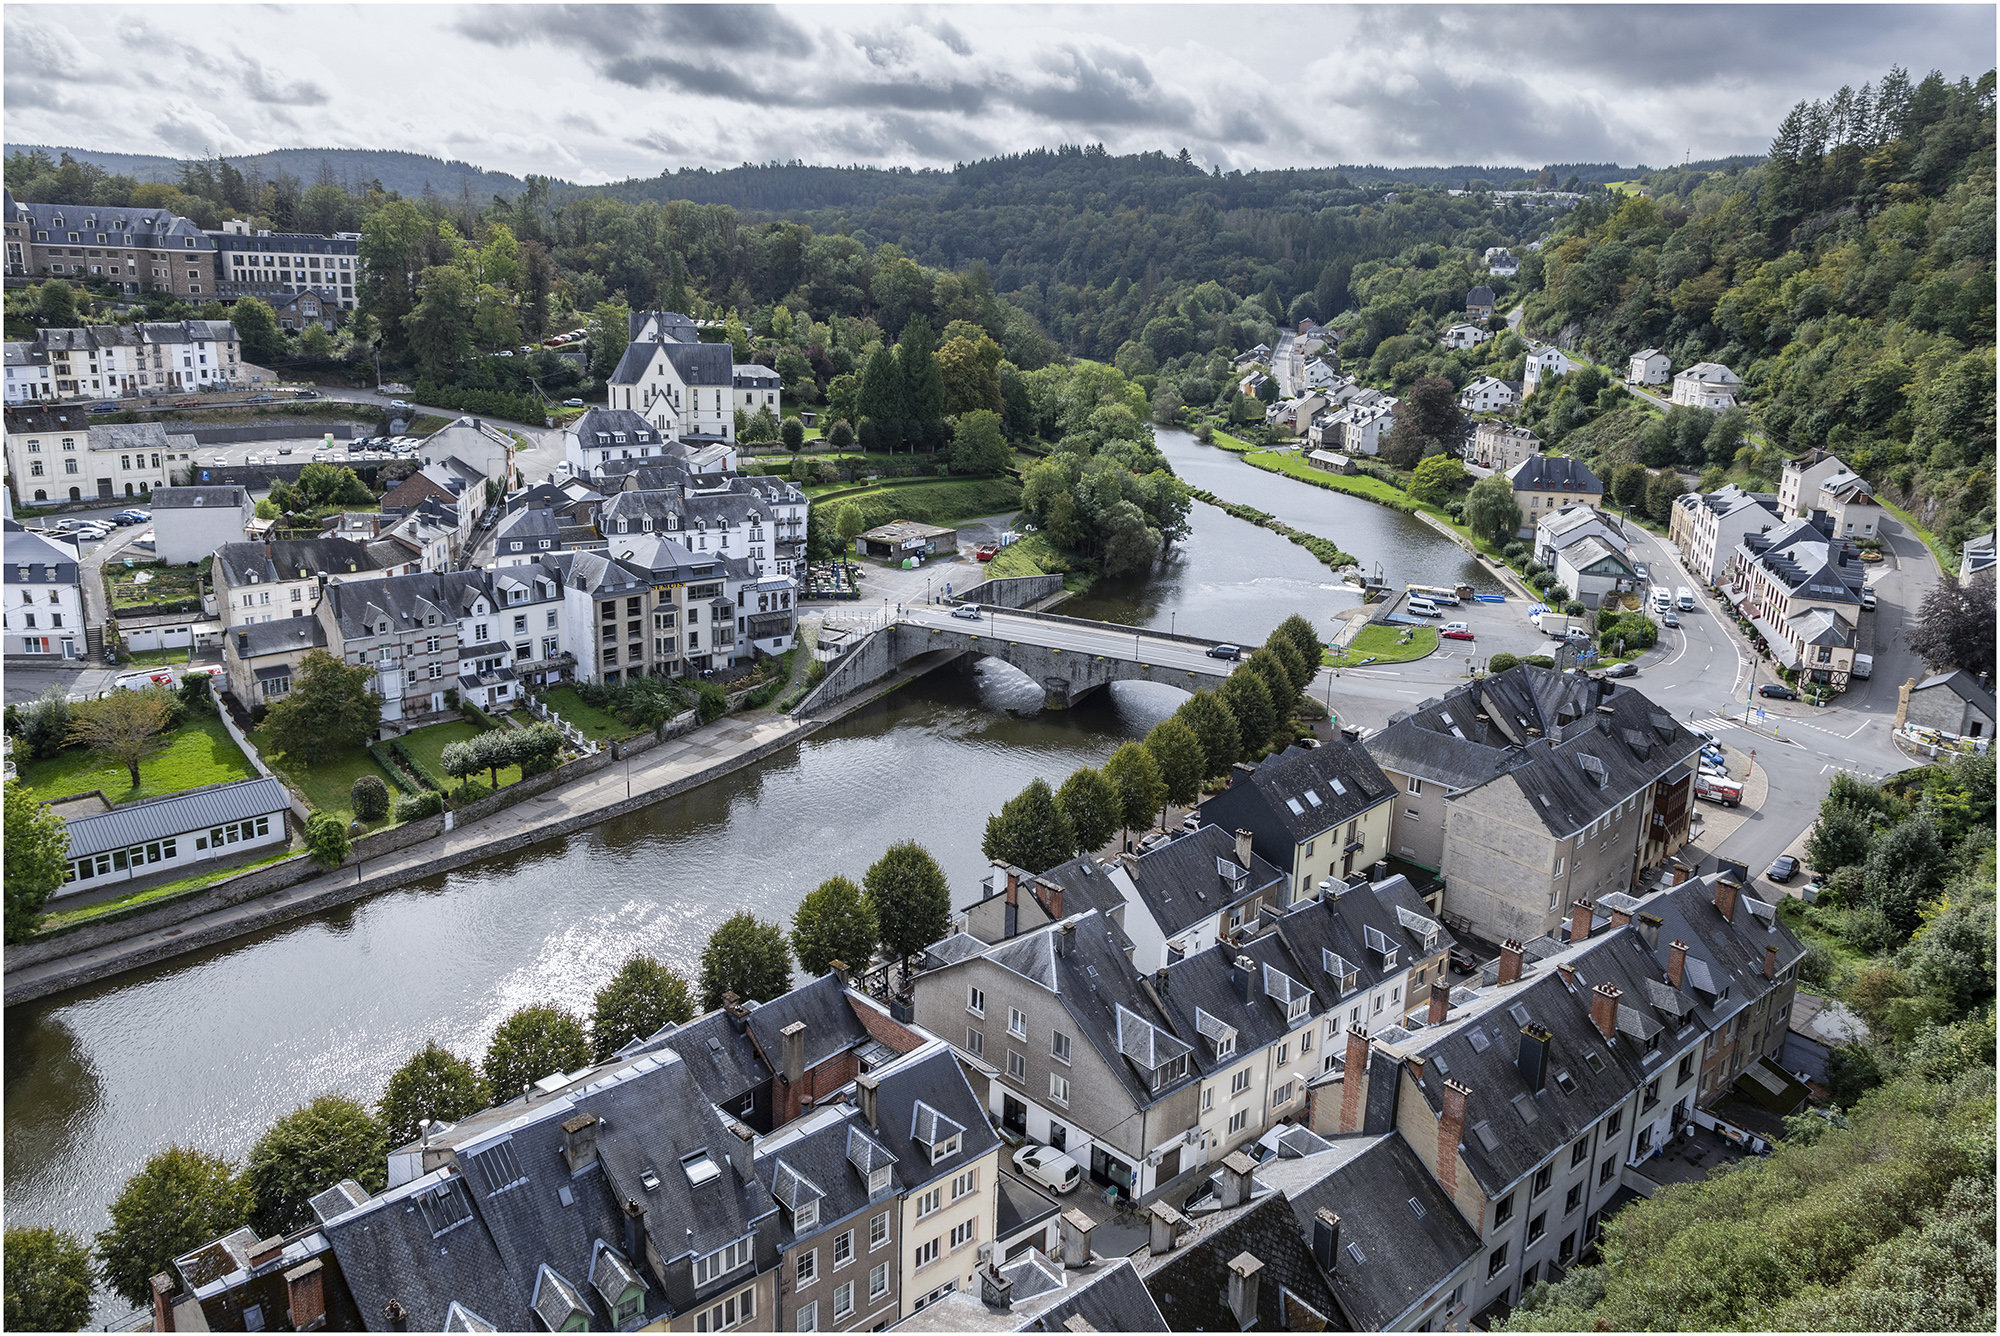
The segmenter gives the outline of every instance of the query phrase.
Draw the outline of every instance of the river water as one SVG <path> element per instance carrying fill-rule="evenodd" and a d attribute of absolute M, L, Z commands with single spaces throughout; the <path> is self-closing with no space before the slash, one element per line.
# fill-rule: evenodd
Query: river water
<path fill-rule="evenodd" d="M 1178 704 L 1180 693 L 1154 684 L 1119 683 L 1064 712 L 1042 712 L 1038 685 L 994 660 L 939 671 L 759 765 L 622 820 L 6 1014 L 4 1210 L 8 1224 L 53 1224 L 87 1237 L 105 1224 L 105 1205 L 150 1153 L 174 1141 L 239 1158 L 273 1118 L 322 1092 L 339 1091 L 373 1103 L 391 1071 L 432 1038 L 476 1060 L 496 1023 L 521 1004 L 554 1001 L 587 1015 L 594 992 L 631 952 L 646 951 L 692 976 L 709 929 L 740 908 L 786 923 L 799 898 L 828 875 L 859 876 L 892 840 L 917 837 L 940 859 L 962 904 L 976 895 L 984 817 L 1035 776 L 1054 782 L 1143 733 Z M 1191 536 L 1149 579 L 1101 583 L 1064 612 L 1165 629 L 1254 644 L 1294 610 L 1321 624 L 1357 596 L 1300 546 L 1197 503 Z M 1197 486 L 1260 508 L 1384 567 L 1390 580 L 1451 581 L 1477 569 L 1451 543 L 1409 516 L 1249 467 L 1179 432 L 1159 433 L 1174 469 Z"/>

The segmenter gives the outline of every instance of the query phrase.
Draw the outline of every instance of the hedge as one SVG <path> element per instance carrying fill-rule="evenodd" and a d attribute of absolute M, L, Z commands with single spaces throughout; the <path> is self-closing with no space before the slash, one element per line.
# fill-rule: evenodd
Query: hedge
<path fill-rule="evenodd" d="M 426 788 L 442 793 L 448 792 L 447 787 L 405 748 L 399 739 L 392 739 L 388 744 L 390 751 L 410 773 L 418 778 Z"/>
<path fill-rule="evenodd" d="M 379 743 L 370 743 L 367 750 L 380 768 L 389 775 L 399 790 L 406 794 L 418 795 L 427 791 Z"/>
<path fill-rule="evenodd" d="M 534 396 L 509 392 L 440 386 L 427 382 L 419 382 L 413 393 L 413 402 L 499 418 L 538 426 L 546 416 L 545 407 Z"/>

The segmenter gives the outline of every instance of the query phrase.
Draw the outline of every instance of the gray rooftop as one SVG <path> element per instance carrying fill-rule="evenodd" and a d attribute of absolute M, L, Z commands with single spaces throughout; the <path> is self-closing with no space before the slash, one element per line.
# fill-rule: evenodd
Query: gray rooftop
<path fill-rule="evenodd" d="M 115 808 L 110 812 L 72 819 L 68 824 L 71 857 L 80 857 L 198 831 L 254 817 L 289 811 L 289 797 L 281 782 L 267 777 L 225 783 Z"/>

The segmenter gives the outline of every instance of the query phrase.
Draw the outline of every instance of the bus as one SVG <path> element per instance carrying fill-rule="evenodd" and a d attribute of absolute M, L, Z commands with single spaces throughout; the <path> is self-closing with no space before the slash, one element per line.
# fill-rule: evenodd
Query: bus
<path fill-rule="evenodd" d="M 1426 599 L 1434 604 L 1452 606 L 1458 606 L 1463 598 L 1471 597 L 1471 586 L 1463 585 L 1452 587 L 1426 585 L 1409 582 L 1406 586 L 1406 593 L 1413 597 Z"/>

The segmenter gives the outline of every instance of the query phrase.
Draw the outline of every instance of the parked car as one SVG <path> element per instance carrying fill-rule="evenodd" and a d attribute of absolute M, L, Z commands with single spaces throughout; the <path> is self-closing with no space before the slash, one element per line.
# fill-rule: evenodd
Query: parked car
<path fill-rule="evenodd" d="M 1765 697 L 1790 701 L 1799 700 L 1799 693 L 1792 688 L 1781 683 L 1764 683 L 1759 688 L 1759 694 Z"/>
<path fill-rule="evenodd" d="M 585 401 L 580 398 L 571 398 L 563 401 L 562 406 L 568 408 L 581 408 L 586 406 Z"/>
<path fill-rule="evenodd" d="M 1612 665 L 1604 670 L 1604 677 L 1616 679 L 1636 676 L 1638 671 L 1634 664 L 1627 662 Z"/>
<path fill-rule="evenodd" d="M 1447 621 L 1440 629 L 1441 633 L 1449 633 L 1455 631 L 1470 631 L 1469 624 L 1463 621 Z"/>
<path fill-rule="evenodd" d="M 1208 657 L 1230 661 L 1238 661 L 1241 656 L 1240 646 L 1225 643 L 1212 646 L 1206 651 Z"/>
<path fill-rule="evenodd" d="M 1472 641 L 1476 638 L 1473 632 L 1460 626 L 1458 627 L 1446 627 L 1441 632 L 1442 638 L 1467 641 Z"/>
<path fill-rule="evenodd" d="M 114 401 L 105 401 L 88 406 L 87 412 L 93 414 L 113 412 L 118 411 L 119 405 Z"/>
<path fill-rule="evenodd" d="M 954 618 L 977 621 L 981 615 L 980 606 L 975 604 L 961 604 L 954 607 L 950 615 Z"/>
<path fill-rule="evenodd" d="M 1018 1149 L 1013 1156 L 1014 1166 L 1024 1177 L 1059 1194 L 1065 1194 L 1075 1189 L 1082 1182 L 1083 1174 L 1080 1164 L 1055 1147 L 1031 1145 Z"/>
<path fill-rule="evenodd" d="M 493 356 L 503 358 L 512 358 L 516 354 L 510 349 L 502 349 L 492 354 Z"/>
<path fill-rule="evenodd" d="M 299 399 L 316 399 L 320 397 L 319 391 L 309 388 L 303 388 L 294 391 L 294 398 Z"/>
<path fill-rule="evenodd" d="M 1799 869 L 1798 859 L 1790 855 L 1780 855 L 1770 866 L 1766 874 L 1769 880 L 1781 884 L 1790 881 Z"/>
<path fill-rule="evenodd" d="M 129 524 L 142 523 L 150 521 L 152 517 L 149 511 L 142 509 L 132 508 L 117 512 L 111 517 L 114 522 L 121 526 Z"/>
<path fill-rule="evenodd" d="M 246 402 L 250 404 L 263 404 L 270 403 L 275 401 L 275 396 L 268 394 L 257 394 L 249 397 Z"/>
<path fill-rule="evenodd" d="M 1864 610 L 1873 610 L 1878 606 L 1879 600 L 1878 596 L 1874 590 L 1864 588 L 1860 593 L 1861 605 Z"/>
<path fill-rule="evenodd" d="M 1696 798 L 1717 803 L 1728 808 L 1736 807 L 1742 800 L 1742 785 L 1725 777 L 1702 773 L 1695 776 L 1694 793 Z"/>
<path fill-rule="evenodd" d="M 173 401 L 171 406 L 177 408 L 199 407 L 201 401 L 196 398 L 183 398 Z"/>
<path fill-rule="evenodd" d="M 1201 823 L 1200 811 L 1196 810 L 1188 812 L 1182 821 L 1182 830 L 1189 832 L 1194 832 L 1199 830 Z"/>
<path fill-rule="evenodd" d="M 407 411 L 413 407 L 409 402 L 400 399 L 391 400 L 390 406 L 392 409 Z"/>
<path fill-rule="evenodd" d="M 1464 947 L 1454 947 L 1449 954 L 1451 968 L 1461 973 L 1469 974 L 1478 969 L 1478 963 L 1472 952 Z"/>
<path fill-rule="evenodd" d="M 288 445 L 279 447 L 278 454 L 282 456 L 287 456 L 293 454 L 293 448 Z"/>

